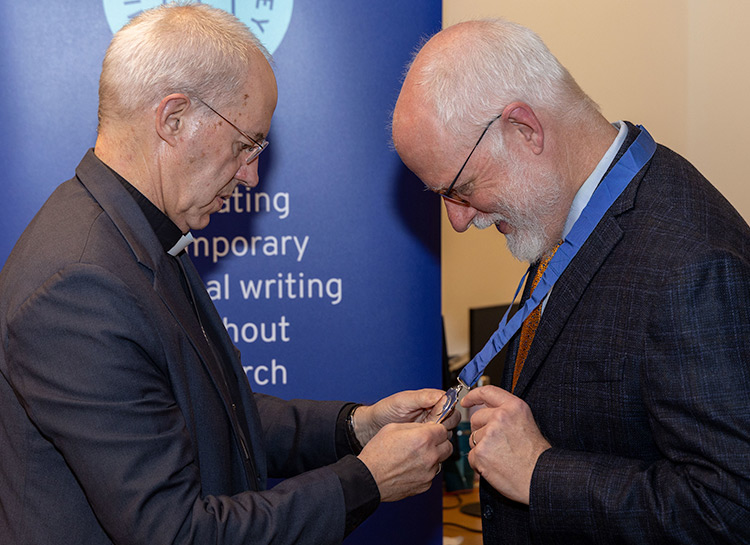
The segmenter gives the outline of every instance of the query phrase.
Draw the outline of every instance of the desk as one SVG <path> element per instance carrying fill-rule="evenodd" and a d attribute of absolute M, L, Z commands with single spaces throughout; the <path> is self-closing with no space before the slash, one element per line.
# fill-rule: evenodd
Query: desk
<path fill-rule="evenodd" d="M 475 485 L 474 489 L 469 492 L 458 494 L 452 493 L 443 495 L 443 517 L 444 527 L 443 534 L 446 538 L 459 536 L 464 538 L 460 545 L 482 545 L 481 522 L 481 517 L 469 515 L 462 512 L 460 508 L 472 504 L 479 503 L 478 489 Z M 464 527 L 454 526 L 453 523 Z M 474 533 L 470 529 L 476 530 Z M 447 539 L 445 543 L 450 542 Z"/>

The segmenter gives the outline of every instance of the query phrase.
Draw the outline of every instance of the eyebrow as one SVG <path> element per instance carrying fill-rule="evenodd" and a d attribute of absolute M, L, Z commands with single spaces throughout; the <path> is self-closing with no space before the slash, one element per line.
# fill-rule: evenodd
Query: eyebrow
<path fill-rule="evenodd" d="M 465 188 L 469 189 L 472 188 L 476 180 L 476 176 L 470 176 L 469 178 L 462 183 L 457 184 L 453 189 L 458 193 L 462 192 Z"/>
<path fill-rule="evenodd" d="M 467 176 L 467 179 L 460 181 L 453 186 L 452 192 L 456 194 L 467 194 L 466 190 L 471 190 L 476 180 L 476 176 Z"/>
<path fill-rule="evenodd" d="M 253 140 L 257 141 L 258 143 L 262 143 L 265 139 L 265 135 L 262 133 L 257 131 L 254 133 L 243 129 L 239 131 L 241 136 L 248 137 Z M 234 127 L 239 128 L 240 127 Z"/>

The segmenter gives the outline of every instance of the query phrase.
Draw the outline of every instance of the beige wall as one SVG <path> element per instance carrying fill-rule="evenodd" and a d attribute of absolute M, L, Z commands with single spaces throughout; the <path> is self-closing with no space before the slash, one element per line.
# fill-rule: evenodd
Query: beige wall
<path fill-rule="evenodd" d="M 585 90 L 600 105 L 605 116 L 612 121 L 624 119 L 645 125 L 654 138 L 690 159 L 732 203 L 746 219 L 750 219 L 750 192 L 747 188 L 750 161 L 743 159 L 750 149 L 750 70 L 747 58 L 750 47 L 750 1 L 731 0 L 443 0 L 444 27 L 472 18 L 499 16 L 524 24 L 537 32 Z M 507 303 L 525 267 L 513 259 L 505 248 L 504 239 L 493 229 L 456 234 L 444 215 L 442 231 L 443 303 L 449 354 L 468 352 L 468 308 Z"/>

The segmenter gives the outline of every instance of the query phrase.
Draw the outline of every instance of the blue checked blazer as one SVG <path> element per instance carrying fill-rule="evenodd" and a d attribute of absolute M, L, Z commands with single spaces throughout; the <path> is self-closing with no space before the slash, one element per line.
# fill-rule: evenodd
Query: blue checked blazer
<path fill-rule="evenodd" d="M 533 474 L 529 507 L 509 502 L 483 481 L 480 486 L 485 543 L 605 544 L 708 543 L 750 543 L 750 229 L 736 211 L 690 163 L 667 148 L 659 145 L 654 156 L 615 202 L 554 287 L 514 393 L 529 403 L 540 429 L 553 447 L 541 456 Z M 518 338 L 512 343 L 502 385 L 509 390 Z M 631 124 L 621 154 L 639 131 Z"/>

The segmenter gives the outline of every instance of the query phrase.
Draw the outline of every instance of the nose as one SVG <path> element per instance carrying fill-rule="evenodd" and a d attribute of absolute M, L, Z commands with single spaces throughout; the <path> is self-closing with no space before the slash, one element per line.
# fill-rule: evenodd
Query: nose
<path fill-rule="evenodd" d="M 258 170 L 258 166 L 259 158 L 257 158 L 249 164 L 243 163 L 235 174 L 235 179 L 237 179 L 239 183 L 247 188 L 252 188 L 258 185 L 259 181 Z"/>
<path fill-rule="evenodd" d="M 447 200 L 443 200 L 445 205 L 448 218 L 454 230 L 458 232 L 463 232 L 468 229 L 477 213 L 477 210 L 471 206 L 458 204 Z"/>

